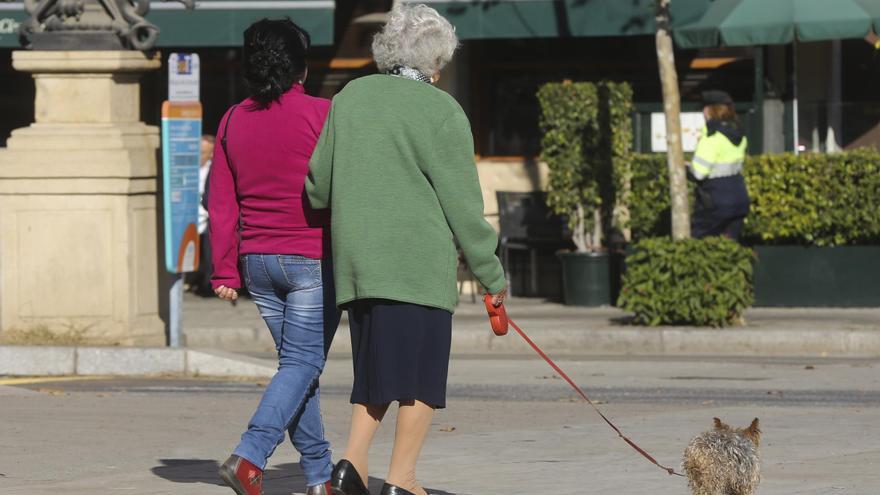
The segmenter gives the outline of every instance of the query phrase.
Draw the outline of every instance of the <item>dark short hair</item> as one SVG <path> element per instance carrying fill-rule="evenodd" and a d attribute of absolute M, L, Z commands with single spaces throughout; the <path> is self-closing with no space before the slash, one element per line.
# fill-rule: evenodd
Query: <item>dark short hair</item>
<path fill-rule="evenodd" d="M 293 84 L 304 76 L 307 68 L 307 59 L 310 46 L 310 37 L 307 32 L 294 23 L 290 18 L 277 20 L 263 19 L 254 23 L 244 32 L 243 63 L 245 85 L 250 97 L 261 107 L 267 107 L 280 98 Z"/>

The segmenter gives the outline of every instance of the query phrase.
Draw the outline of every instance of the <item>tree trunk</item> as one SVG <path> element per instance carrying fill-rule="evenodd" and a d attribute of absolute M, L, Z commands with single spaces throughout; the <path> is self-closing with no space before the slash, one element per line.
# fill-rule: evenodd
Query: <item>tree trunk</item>
<path fill-rule="evenodd" d="M 682 145 L 680 117 L 680 96 L 671 35 L 669 28 L 669 12 L 671 0 L 656 0 L 656 48 L 663 95 L 666 125 L 667 155 L 670 188 L 672 223 L 672 238 L 677 240 L 690 238 L 690 223 L 687 180 Z"/>
<path fill-rule="evenodd" d="M 585 216 L 584 207 L 580 204 L 578 204 L 575 212 L 576 218 L 576 223 L 573 229 L 572 236 L 573 243 L 575 244 L 577 252 L 585 252 L 589 251 L 591 247 L 587 238 Z"/>
<path fill-rule="evenodd" d="M 612 215 L 613 219 L 613 223 L 620 231 L 625 241 L 628 243 L 632 241 L 632 234 L 630 206 L 632 198 L 632 176 L 631 165 L 627 164 L 626 169 L 621 178 L 616 185 L 619 189 L 616 196 Z"/>
<path fill-rule="evenodd" d="M 601 248 L 603 240 L 603 230 L 602 213 L 600 208 L 596 207 L 593 211 L 593 223 L 592 246 L 590 250 L 592 252 L 596 252 Z"/>

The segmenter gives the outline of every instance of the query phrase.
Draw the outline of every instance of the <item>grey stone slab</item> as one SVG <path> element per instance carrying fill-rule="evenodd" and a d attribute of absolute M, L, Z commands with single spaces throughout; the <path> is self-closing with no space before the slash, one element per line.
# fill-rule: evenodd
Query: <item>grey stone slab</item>
<path fill-rule="evenodd" d="M 866 331 L 858 330 L 849 332 L 848 339 L 848 355 L 855 356 L 866 356 L 875 357 L 880 356 L 880 331 Z"/>
<path fill-rule="evenodd" d="M 248 377 L 255 378 L 270 377 L 274 375 L 278 364 L 268 360 L 254 358 L 218 351 L 186 350 L 186 373 L 195 376 L 240 377 Z"/>
<path fill-rule="evenodd" d="M 827 330 L 811 330 L 799 331 L 772 329 L 723 328 L 725 329 L 668 329 L 663 331 L 664 354 L 677 355 L 699 354 L 722 355 L 800 356 L 870 357 L 880 355 L 880 333 L 869 331 Z"/>
<path fill-rule="evenodd" d="M 199 326 L 185 329 L 184 333 L 186 346 L 192 348 L 214 348 L 232 350 L 243 352 L 267 352 L 275 349 L 275 344 L 267 328 L 258 328 L 245 326 L 227 327 L 216 328 L 218 327 Z"/>
<path fill-rule="evenodd" d="M 76 374 L 81 375 L 146 375 L 169 374 L 181 374 L 185 372 L 185 354 L 182 349 L 162 348 L 133 348 L 111 347 L 81 347 L 76 350 L 77 361 Z"/>
<path fill-rule="evenodd" d="M 17 376 L 46 375 L 69 375 L 75 373 L 75 353 L 73 347 L 33 346 L 0 346 L 0 375 Z"/>

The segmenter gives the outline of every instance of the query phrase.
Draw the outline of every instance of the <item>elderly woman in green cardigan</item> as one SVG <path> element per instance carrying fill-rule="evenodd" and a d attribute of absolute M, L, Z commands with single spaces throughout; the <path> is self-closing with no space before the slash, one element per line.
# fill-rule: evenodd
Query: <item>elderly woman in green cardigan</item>
<path fill-rule="evenodd" d="M 381 73 L 353 80 L 335 98 L 311 162 L 306 188 L 312 208 L 331 208 L 331 232 L 337 304 L 348 311 L 354 363 L 351 430 L 344 456 L 336 465 L 331 481 L 335 495 L 368 495 L 368 451 L 374 435 L 391 402 L 399 402 L 395 440 L 390 467 L 381 495 L 426 494 L 415 478 L 416 463 L 435 409 L 445 407 L 447 374 L 451 339 L 451 317 L 458 298 L 456 238 L 473 273 L 498 305 L 505 299 L 506 284 L 502 266 L 495 254 L 498 235 L 484 219 L 481 190 L 474 161 L 473 139 L 467 117 L 453 97 L 433 86 L 459 44 L 452 25 L 430 7 L 402 5 L 391 11 L 389 21 L 373 42 L 373 55 Z"/>

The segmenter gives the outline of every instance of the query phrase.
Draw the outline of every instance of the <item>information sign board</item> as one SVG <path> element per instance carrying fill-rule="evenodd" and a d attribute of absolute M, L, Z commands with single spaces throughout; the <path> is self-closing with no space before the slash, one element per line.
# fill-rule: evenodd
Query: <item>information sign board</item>
<path fill-rule="evenodd" d="M 200 59 L 198 54 L 192 53 L 173 53 L 169 55 L 168 65 L 169 95 L 168 100 L 174 102 L 193 102 L 200 101 Z"/>
<path fill-rule="evenodd" d="M 202 128 L 202 108 L 199 102 L 173 102 L 165 101 L 162 108 L 162 134 L 164 230 L 166 269 L 172 273 L 183 273 L 197 270 L 199 262 L 198 206 L 200 201 L 199 183 L 200 147 Z"/>
<path fill-rule="evenodd" d="M 705 124 L 705 120 L 702 112 L 682 112 L 681 117 L 682 143 L 683 151 L 687 152 L 691 152 L 695 151 L 702 129 Z M 651 150 L 654 152 L 663 152 L 667 151 L 666 128 L 665 114 L 661 112 L 656 112 L 651 114 Z"/>

